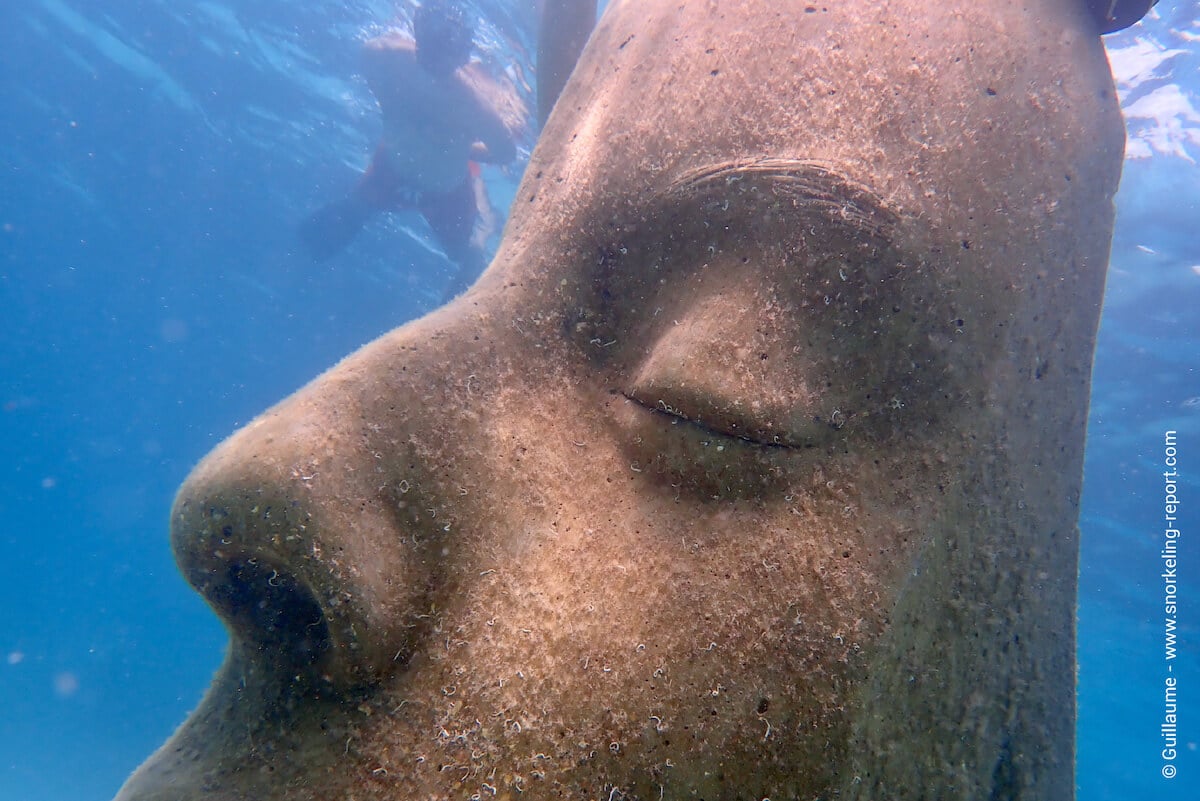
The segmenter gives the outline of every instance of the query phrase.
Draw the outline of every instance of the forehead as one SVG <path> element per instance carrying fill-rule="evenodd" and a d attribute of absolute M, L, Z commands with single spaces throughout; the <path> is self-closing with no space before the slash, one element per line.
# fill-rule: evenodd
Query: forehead
<path fill-rule="evenodd" d="M 951 10 L 925 2 L 805 4 L 755 2 L 682 4 L 639 1 L 615 4 L 603 20 L 544 133 L 526 178 L 525 204 L 514 211 L 517 231 L 529 217 L 561 217 L 569 223 L 613 213 L 613 205 L 643 204 L 688 172 L 736 159 L 785 157 L 822 164 L 866 185 L 901 210 L 931 218 L 954 220 L 967 202 L 987 207 L 1058 190 L 1063 174 L 1092 173 L 1108 188 L 1115 187 L 1122 134 L 1098 38 L 1087 34 L 1072 3 L 964 4 Z M 1015 201 L 1013 224 L 1028 228 Z"/>

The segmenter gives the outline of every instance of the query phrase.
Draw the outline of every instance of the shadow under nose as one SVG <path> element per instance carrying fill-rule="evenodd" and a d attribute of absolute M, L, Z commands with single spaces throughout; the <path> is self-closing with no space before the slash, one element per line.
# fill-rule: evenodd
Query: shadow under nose
<path fill-rule="evenodd" d="M 223 574 L 215 573 L 199 590 L 229 626 L 283 672 L 321 672 L 322 663 L 331 655 L 333 644 L 325 615 L 311 589 L 284 568 L 251 556 L 244 559 L 231 561 Z"/>

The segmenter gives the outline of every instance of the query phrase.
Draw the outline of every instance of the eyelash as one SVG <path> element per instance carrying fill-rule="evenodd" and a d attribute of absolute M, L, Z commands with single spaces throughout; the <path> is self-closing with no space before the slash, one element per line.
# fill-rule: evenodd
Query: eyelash
<path fill-rule="evenodd" d="M 753 447 L 772 449 L 780 448 L 787 449 L 796 448 L 797 446 L 780 440 L 778 435 L 774 436 L 775 442 L 765 442 L 716 428 L 701 421 L 690 417 L 682 411 L 667 404 L 664 400 L 660 399 L 653 405 L 648 405 L 637 397 L 622 391 L 613 391 L 630 402 L 652 413 L 663 415 L 670 418 L 673 425 L 681 421 L 690 425 L 709 435 Z"/>

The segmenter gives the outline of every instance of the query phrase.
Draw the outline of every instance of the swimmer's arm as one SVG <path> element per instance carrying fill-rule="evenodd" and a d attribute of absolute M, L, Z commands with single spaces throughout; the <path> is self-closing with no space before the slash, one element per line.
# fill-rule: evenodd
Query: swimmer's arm
<path fill-rule="evenodd" d="M 481 115 L 481 128 L 476 132 L 477 138 L 471 148 L 471 160 L 496 164 L 508 164 L 516 158 L 516 148 L 511 134 L 500 117 L 490 109 L 484 109 Z"/>

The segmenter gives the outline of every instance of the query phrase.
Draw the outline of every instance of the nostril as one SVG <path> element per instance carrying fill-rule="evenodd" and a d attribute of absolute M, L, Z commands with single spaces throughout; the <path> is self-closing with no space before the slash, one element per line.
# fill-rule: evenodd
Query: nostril
<path fill-rule="evenodd" d="M 171 537 L 177 563 L 186 580 L 205 598 L 229 629 L 232 648 L 269 674 L 347 689 L 371 683 L 404 666 L 416 625 L 411 618 L 421 610 L 424 583 L 416 581 L 421 563 L 401 541 L 387 516 L 354 506 L 348 515 L 340 503 L 282 497 L 265 481 L 255 481 L 255 491 L 245 490 L 247 479 L 221 487 L 203 472 L 203 464 L 182 488 L 173 513 Z"/>
<path fill-rule="evenodd" d="M 179 569 L 230 629 L 232 651 L 253 668 L 285 677 L 292 684 L 297 676 L 339 691 L 362 687 L 404 668 L 415 637 L 424 633 L 418 616 L 428 608 L 429 562 L 422 543 L 402 532 L 389 496 L 378 491 L 376 473 L 369 474 L 373 487 L 359 486 L 366 471 L 353 469 L 312 471 L 294 466 L 316 463 L 308 451 L 331 436 L 328 430 L 277 409 L 232 437 L 198 465 L 179 490 L 171 517 L 171 543 Z"/>
<path fill-rule="evenodd" d="M 322 661 L 332 650 L 333 644 L 326 618 L 312 591 L 297 577 L 281 567 L 259 557 L 250 557 L 228 560 L 223 571 L 210 576 L 200 590 L 244 644 L 257 648 L 263 661 L 282 673 L 318 672 Z"/>

